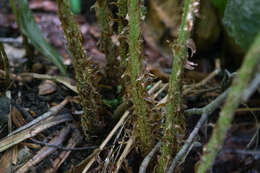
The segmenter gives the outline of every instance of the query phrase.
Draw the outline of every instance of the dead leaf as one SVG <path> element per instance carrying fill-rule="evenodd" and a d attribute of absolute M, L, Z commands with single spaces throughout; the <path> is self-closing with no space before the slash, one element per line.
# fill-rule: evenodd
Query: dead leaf
<path fill-rule="evenodd" d="M 1 158 L 0 163 L 0 172 L 5 173 L 3 172 L 7 172 L 7 170 L 11 164 L 12 162 L 12 149 L 8 150 L 7 150 Z"/>
<path fill-rule="evenodd" d="M 46 80 L 42 82 L 39 86 L 39 93 L 37 94 L 41 95 L 45 95 L 50 94 L 56 91 L 56 84 L 52 81 L 50 80 Z"/>
<path fill-rule="evenodd" d="M 29 7 L 32 9 L 37 10 L 41 10 L 41 9 L 45 11 L 49 11 L 56 12 L 57 10 L 57 6 L 55 2 L 47 0 L 42 1 L 34 0 L 32 1 L 30 1 L 30 3 Z"/>

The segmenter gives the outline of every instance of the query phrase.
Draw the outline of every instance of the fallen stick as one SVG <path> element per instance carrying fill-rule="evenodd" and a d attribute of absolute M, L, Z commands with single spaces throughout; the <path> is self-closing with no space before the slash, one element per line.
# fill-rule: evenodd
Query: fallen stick
<path fill-rule="evenodd" d="M 150 161 L 156 152 L 160 149 L 161 145 L 161 141 L 159 141 L 154 147 L 150 153 L 146 156 L 142 162 L 140 167 L 139 168 L 139 173 L 146 173 L 146 168 L 147 170 L 148 165 L 150 162 Z"/>
<path fill-rule="evenodd" d="M 106 138 L 99 147 L 99 148 L 94 151 L 93 153 L 95 153 L 92 157 L 92 158 L 88 163 L 84 169 L 82 173 L 86 173 L 89 169 L 96 159 L 96 157 L 95 156 L 99 154 L 104 148 L 109 141 L 118 129 L 123 123 L 125 121 L 129 114 L 129 111 L 126 111 L 118 122 Z"/>
<path fill-rule="evenodd" d="M 46 119 L 45 119 L 39 123 L 34 125 L 15 134 L 10 136 L 8 136 L 0 140 L 0 152 L 2 152 L 11 147 L 27 139 L 35 136 L 39 133 L 53 126 L 67 121 L 72 120 L 72 118 L 70 114 L 61 114 L 63 115 L 56 116 L 52 116 Z"/>
<path fill-rule="evenodd" d="M 176 155 L 171 164 L 170 168 L 169 168 L 167 173 L 171 173 L 174 172 L 175 167 L 176 167 L 179 160 L 182 159 L 182 158 L 187 152 L 192 144 L 193 141 L 196 135 L 198 134 L 199 130 L 204 123 L 207 119 L 209 115 L 210 114 L 204 113 L 203 113 L 200 119 L 197 123 L 193 130 L 189 136 L 185 143 L 178 153 Z"/>
<path fill-rule="evenodd" d="M 35 156 L 25 163 L 22 167 L 17 170 L 17 173 L 24 173 L 28 171 L 32 166 L 34 166 L 40 162 L 44 159 L 49 155 L 57 150 L 57 148 L 55 148 L 46 146 L 39 150 Z M 64 141 L 68 135 L 71 129 L 71 127 L 70 126 L 66 126 L 60 131 L 59 135 L 55 136 L 49 143 L 50 144 L 57 145 L 61 145 Z"/>
<path fill-rule="evenodd" d="M 59 155 L 53 162 L 51 166 L 46 170 L 45 169 L 45 173 L 52 173 L 57 172 L 57 170 L 61 165 L 67 158 L 71 152 L 72 150 L 70 151 L 62 151 Z M 73 132 L 72 137 L 70 138 L 66 147 L 68 148 L 72 148 L 76 146 L 77 144 L 81 142 L 83 138 L 78 129 L 75 129 Z"/>
<path fill-rule="evenodd" d="M 132 135 L 129 140 L 128 139 L 127 144 L 123 151 L 123 152 L 117 162 L 115 171 L 113 171 L 113 173 L 117 173 L 121 167 L 122 163 L 128 154 L 130 152 L 135 140 L 135 139 Z"/>
<path fill-rule="evenodd" d="M 66 98 L 58 105 L 51 108 L 50 109 L 49 111 L 43 114 L 35 119 L 31 121 L 25 125 L 19 128 L 8 134 L 8 136 L 11 136 L 21 131 L 30 127 L 47 118 L 58 113 L 61 109 L 63 109 L 66 104 L 68 103 L 69 99 L 69 97 Z"/>

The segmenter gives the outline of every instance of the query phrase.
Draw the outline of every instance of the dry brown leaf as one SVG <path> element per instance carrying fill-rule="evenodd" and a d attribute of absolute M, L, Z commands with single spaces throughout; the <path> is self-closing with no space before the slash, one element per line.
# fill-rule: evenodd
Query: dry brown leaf
<path fill-rule="evenodd" d="M 46 80 L 42 82 L 39 86 L 39 93 L 37 94 L 41 95 L 45 95 L 50 94 L 56 91 L 56 84 L 52 81 L 50 80 Z"/>
<path fill-rule="evenodd" d="M 12 162 L 12 149 L 8 150 L 7 150 L 1 158 L 0 163 L 0 172 L 3 173 L 7 172 L 7 170 L 11 164 Z"/>

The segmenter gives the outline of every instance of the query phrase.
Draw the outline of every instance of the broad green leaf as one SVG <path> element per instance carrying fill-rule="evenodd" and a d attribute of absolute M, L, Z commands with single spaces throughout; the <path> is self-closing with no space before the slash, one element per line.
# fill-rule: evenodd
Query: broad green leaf
<path fill-rule="evenodd" d="M 227 30 L 230 36 L 232 36 L 238 45 L 240 45 L 244 50 L 248 50 L 255 37 L 260 30 L 260 1 L 258 0 L 228 0 L 224 15 L 223 23 Z"/>
<path fill-rule="evenodd" d="M 20 24 L 20 28 L 23 33 L 29 40 L 35 48 L 45 56 L 53 63 L 58 67 L 62 74 L 66 75 L 66 70 L 64 65 L 63 63 L 63 59 L 59 53 L 51 46 L 49 45 L 42 35 L 35 21 L 31 11 L 30 12 L 28 1 L 26 0 L 18 0 L 18 6 L 19 4 L 18 13 L 18 19 Z"/>

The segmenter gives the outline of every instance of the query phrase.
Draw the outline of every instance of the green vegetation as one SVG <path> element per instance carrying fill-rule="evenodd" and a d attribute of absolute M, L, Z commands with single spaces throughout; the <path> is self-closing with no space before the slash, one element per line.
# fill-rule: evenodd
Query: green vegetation
<path fill-rule="evenodd" d="M 81 7 L 82 9 L 82 4 L 81 0 L 69 0 L 70 7 L 72 12 L 76 14 L 78 14 L 82 11 Z"/>
<path fill-rule="evenodd" d="M 220 114 L 219 118 L 209 142 L 204 149 L 204 153 L 202 157 L 201 156 L 201 161 L 200 165 L 197 170 L 198 173 L 206 173 L 211 167 L 215 158 L 223 143 L 228 130 L 230 127 L 234 116 L 235 110 L 239 105 L 241 101 L 243 94 L 256 70 L 258 64 L 259 67 L 260 57 L 260 32 L 255 41 L 249 50 L 241 67 L 235 80 L 234 80 L 230 89 L 230 92 Z"/>
<path fill-rule="evenodd" d="M 260 1 L 258 0 L 250 0 L 250 2 L 246 0 L 229 0 L 227 3 L 225 12 L 223 20 L 223 23 L 227 30 L 230 35 L 236 42 L 242 48 L 246 51 L 249 49 L 260 29 L 260 19 L 259 21 L 260 15 Z"/>
<path fill-rule="evenodd" d="M 18 17 L 18 24 L 22 32 L 36 49 L 40 52 L 58 67 L 62 74 L 65 75 L 66 73 L 66 69 L 63 63 L 63 59 L 60 55 L 53 47 L 49 45 L 42 35 L 37 25 L 31 12 L 29 8 L 29 5 L 27 0 L 19 0 L 18 3 L 19 7 L 17 9 L 16 13 Z"/>
<path fill-rule="evenodd" d="M 101 145 L 79 165 L 79 172 L 90 169 L 96 158 L 106 153 L 101 152 L 115 135 L 114 141 L 124 138 L 122 143 L 113 143 L 106 160 L 113 160 L 113 162 L 105 163 L 107 167 L 116 165 L 116 170 L 120 169 L 120 164 L 135 146 L 136 151 L 142 158 L 151 151 L 159 155 L 152 159 L 149 169 L 159 173 L 163 173 L 172 171 L 181 172 L 183 162 L 191 149 L 199 130 L 206 120 L 221 104 L 227 98 L 209 142 L 203 150 L 203 155 L 195 172 L 204 173 L 211 168 L 228 130 L 234 117 L 234 112 L 241 102 L 244 93 L 257 72 L 259 74 L 260 51 L 260 22 L 254 18 L 260 18 L 259 8 L 260 4 L 257 0 L 252 0 L 250 4 L 245 0 L 210 0 L 206 7 L 214 5 L 222 14 L 225 10 L 223 22 L 229 34 L 244 50 L 248 52 L 240 69 L 230 88 L 221 94 L 220 88 L 227 88 L 220 84 L 212 91 L 219 90 L 214 94 L 217 98 L 201 108 L 190 108 L 186 110 L 184 96 L 195 88 L 206 84 L 210 78 L 199 83 L 186 84 L 184 79 L 185 67 L 188 63 L 189 55 L 197 51 L 192 39 L 195 22 L 195 16 L 199 16 L 200 0 L 185 0 L 184 4 L 170 1 L 174 4 L 178 4 L 181 9 L 176 10 L 176 19 L 182 10 L 178 30 L 172 32 L 171 18 L 164 12 L 162 7 L 157 7 L 160 3 L 156 0 L 149 4 L 153 11 L 160 11 L 157 17 L 149 20 L 164 18 L 166 20 L 158 24 L 161 28 L 164 24 L 168 27 L 164 34 L 158 32 L 154 35 L 164 35 L 172 39 L 171 47 L 173 62 L 170 76 L 164 74 L 168 84 L 157 79 L 162 76 L 151 75 L 152 71 L 148 71 L 143 62 L 144 56 L 143 32 L 142 27 L 145 22 L 145 15 L 147 11 L 144 5 L 144 0 L 120 0 L 116 1 L 106 0 L 96 0 L 95 8 L 97 23 L 100 31 L 99 44 L 99 51 L 103 53 L 106 60 L 106 65 L 103 70 L 98 64 L 91 61 L 83 47 L 83 36 L 73 13 L 79 14 L 82 10 L 80 1 L 66 0 L 56 0 L 58 7 L 58 14 L 67 41 L 68 49 L 73 61 L 73 68 L 77 86 L 76 92 L 79 96 L 83 114 L 80 118 L 82 129 L 86 138 L 89 143 L 100 137 L 102 141 L 108 130 L 118 121 L 118 123 Z M 64 75 L 68 74 L 60 54 L 45 41 L 34 19 L 27 0 L 18 0 L 18 8 L 16 8 L 15 1 L 10 0 L 11 7 L 16 18 L 18 26 L 25 39 L 25 43 L 30 43 L 41 53 L 49 59 L 60 71 Z M 9 77 L 9 63 L 2 43 L 0 43 L 0 65 L 2 69 L 0 74 L 6 81 L 17 77 L 22 82 L 22 76 Z M 203 121 L 198 121 L 195 129 L 188 138 L 185 116 L 195 116 L 201 115 Z M 199 93 L 195 96 L 207 93 L 210 87 L 202 91 L 193 90 Z M 247 7 L 241 9 L 237 7 L 241 3 Z M 219 67 L 216 67 L 215 75 L 221 71 Z M 118 135 L 115 131 L 122 127 Z M 157 93 L 148 93 L 150 89 Z M 111 97 L 106 97 L 103 90 Z M 146 170 L 144 162 L 142 170 Z M 218 22 L 219 16 L 214 19 Z M 118 150 L 118 154 L 112 150 Z M 214 40 L 220 41 L 219 37 Z M 110 159 L 116 155 L 115 159 Z M 123 153 L 120 157 L 119 152 Z M 213 74 L 211 79 L 215 78 Z M 166 101 L 161 104 L 162 100 Z"/>
<path fill-rule="evenodd" d="M 172 46 L 174 58 L 171 75 L 169 83 L 168 97 L 168 101 L 166 105 L 166 122 L 164 126 L 164 131 L 163 135 L 161 151 L 160 163 L 158 172 L 164 173 L 173 155 L 177 153 L 182 145 L 184 139 L 185 133 L 185 120 L 182 105 L 182 97 L 183 99 L 182 91 L 184 66 L 187 60 L 187 47 L 186 43 L 189 38 L 190 34 L 192 28 L 187 27 L 192 27 L 193 23 L 192 18 L 190 19 L 186 18 L 189 12 L 192 17 L 193 13 L 191 7 L 192 0 L 186 0 L 184 7 L 184 12 L 178 36 L 177 44 Z M 191 26 L 188 24 L 192 24 Z"/>
<path fill-rule="evenodd" d="M 137 128 L 136 126 L 137 133 L 140 138 L 141 144 L 144 151 L 148 151 L 148 149 L 153 145 L 153 140 L 151 132 L 151 128 L 149 127 L 148 120 L 148 107 L 144 99 L 144 92 L 145 88 L 143 88 L 142 82 L 144 81 L 143 77 L 142 68 L 142 44 L 141 27 L 140 22 L 141 24 L 141 17 L 140 0 L 128 0 L 129 8 L 129 46 L 129 52 L 130 58 L 129 62 L 131 93 L 133 101 L 135 111 L 134 112 L 137 117 Z"/>

